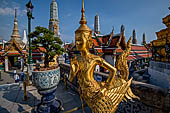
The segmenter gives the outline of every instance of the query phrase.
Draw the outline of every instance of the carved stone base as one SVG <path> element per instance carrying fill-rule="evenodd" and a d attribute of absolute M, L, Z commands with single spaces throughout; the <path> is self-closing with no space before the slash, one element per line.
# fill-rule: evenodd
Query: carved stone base
<path fill-rule="evenodd" d="M 59 113 L 61 110 L 62 106 L 61 105 L 61 101 L 60 100 L 56 100 L 55 97 L 54 92 L 51 93 L 53 94 L 43 95 L 41 98 L 41 102 L 37 107 L 37 112 L 40 113 Z"/>

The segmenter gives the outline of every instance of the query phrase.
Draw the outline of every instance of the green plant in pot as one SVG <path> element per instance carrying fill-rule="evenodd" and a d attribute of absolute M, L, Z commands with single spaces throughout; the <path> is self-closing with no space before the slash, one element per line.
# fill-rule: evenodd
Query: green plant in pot
<path fill-rule="evenodd" d="M 60 68 L 55 65 L 50 65 L 50 61 L 51 63 L 54 59 L 56 62 L 56 56 L 58 56 L 62 54 L 65 50 L 61 47 L 62 43 L 61 39 L 59 37 L 55 37 L 53 33 L 46 28 L 38 26 L 34 29 L 36 30 L 32 32 L 28 35 L 32 38 L 32 49 L 39 49 L 40 52 L 44 54 L 44 67 L 40 67 L 39 69 L 35 69 L 32 73 L 33 79 L 33 83 L 36 87 L 37 88 L 39 93 L 42 95 L 41 102 L 38 106 L 37 109 L 38 112 L 42 113 L 47 111 L 47 113 L 51 113 L 50 112 L 54 113 L 59 112 L 57 111 L 61 109 L 61 103 L 60 101 L 55 99 L 55 97 L 54 92 L 55 92 L 60 79 Z M 55 62 L 54 64 L 56 64 Z"/>
<path fill-rule="evenodd" d="M 53 59 L 56 55 L 61 55 L 64 51 L 65 53 L 65 49 L 61 47 L 62 43 L 63 43 L 59 37 L 55 37 L 53 32 L 50 31 L 46 28 L 38 26 L 38 27 L 35 28 L 35 32 L 34 30 L 33 32 L 29 34 L 32 39 L 32 49 L 39 49 L 40 52 L 44 53 L 45 57 L 44 58 L 44 66 L 45 68 L 49 68 L 49 64 Z M 45 48 L 41 50 L 40 47 L 41 47 Z"/>

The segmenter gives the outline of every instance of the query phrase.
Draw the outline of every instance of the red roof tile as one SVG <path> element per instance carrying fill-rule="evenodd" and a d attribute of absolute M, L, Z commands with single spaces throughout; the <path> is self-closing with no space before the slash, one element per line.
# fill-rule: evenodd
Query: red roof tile
<path fill-rule="evenodd" d="M 3 49 L 3 45 L 1 43 L 0 48 L 1 51 Z"/>
<path fill-rule="evenodd" d="M 102 41 L 104 42 L 102 43 L 107 43 L 109 39 L 109 37 L 103 37 Z"/>
<path fill-rule="evenodd" d="M 133 50 L 146 50 L 147 52 L 147 50 L 144 46 L 140 46 L 132 45 L 131 48 Z"/>
<path fill-rule="evenodd" d="M 12 53 L 6 53 L 9 55 L 20 55 L 20 53 L 16 52 Z"/>
<path fill-rule="evenodd" d="M 103 43 L 103 38 L 101 37 L 97 38 L 100 40 L 101 44 Z"/>
<path fill-rule="evenodd" d="M 103 53 L 103 50 L 102 49 L 98 49 L 96 50 L 100 53 Z"/>
<path fill-rule="evenodd" d="M 116 52 L 118 53 L 123 51 L 123 50 L 119 48 L 115 50 L 117 51 Z"/>
<path fill-rule="evenodd" d="M 46 51 L 44 47 L 39 47 L 39 49 L 33 49 L 32 52 L 42 52 Z"/>
<path fill-rule="evenodd" d="M 114 38 L 114 40 L 113 38 L 110 44 L 111 47 L 116 46 L 117 42 L 118 42 L 118 38 Z"/>
<path fill-rule="evenodd" d="M 96 39 L 92 39 L 92 40 L 94 44 L 94 46 L 99 46 L 99 45 Z"/>
<path fill-rule="evenodd" d="M 113 53 L 113 50 L 115 49 L 104 49 L 103 52 L 106 53 Z"/>

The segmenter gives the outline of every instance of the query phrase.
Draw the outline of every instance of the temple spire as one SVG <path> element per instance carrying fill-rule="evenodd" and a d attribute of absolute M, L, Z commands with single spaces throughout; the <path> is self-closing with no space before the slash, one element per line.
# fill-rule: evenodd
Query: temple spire
<path fill-rule="evenodd" d="M 146 44 L 146 37 L 144 32 L 143 34 L 143 40 L 142 45 Z"/>
<path fill-rule="evenodd" d="M 120 32 L 123 33 L 124 33 L 125 29 L 124 25 L 122 23 Z"/>
<path fill-rule="evenodd" d="M 49 26 L 49 30 L 54 33 L 55 38 L 56 37 L 60 37 L 60 29 L 59 25 L 58 12 L 58 6 L 56 1 L 54 0 L 52 0 L 50 6 L 50 15 Z"/>
<path fill-rule="evenodd" d="M 11 38 L 13 39 L 20 38 L 20 36 L 18 28 L 17 14 L 17 9 L 15 9 L 15 16 L 14 23 L 13 32 Z"/>
<path fill-rule="evenodd" d="M 133 31 L 132 38 L 133 36 L 132 43 L 133 44 L 137 44 L 136 33 L 135 28 Z"/>
<path fill-rule="evenodd" d="M 100 30 L 99 17 L 97 13 L 96 13 L 94 26 L 94 31 L 96 34 L 100 34 Z"/>

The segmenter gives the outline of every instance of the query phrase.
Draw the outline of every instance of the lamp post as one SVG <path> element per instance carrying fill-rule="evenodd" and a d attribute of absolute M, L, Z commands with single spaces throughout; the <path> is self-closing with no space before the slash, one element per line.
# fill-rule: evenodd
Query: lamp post
<path fill-rule="evenodd" d="M 28 33 L 29 35 L 31 31 L 31 19 L 34 19 L 34 17 L 32 17 L 32 13 L 34 6 L 32 4 L 31 0 L 29 0 L 29 1 L 26 5 L 27 10 L 28 24 Z M 28 34 L 29 41 L 29 50 L 28 63 L 28 67 L 27 82 L 28 86 L 29 84 L 29 75 L 31 75 L 33 61 L 32 58 L 32 54 L 31 43 L 31 39 Z"/>

